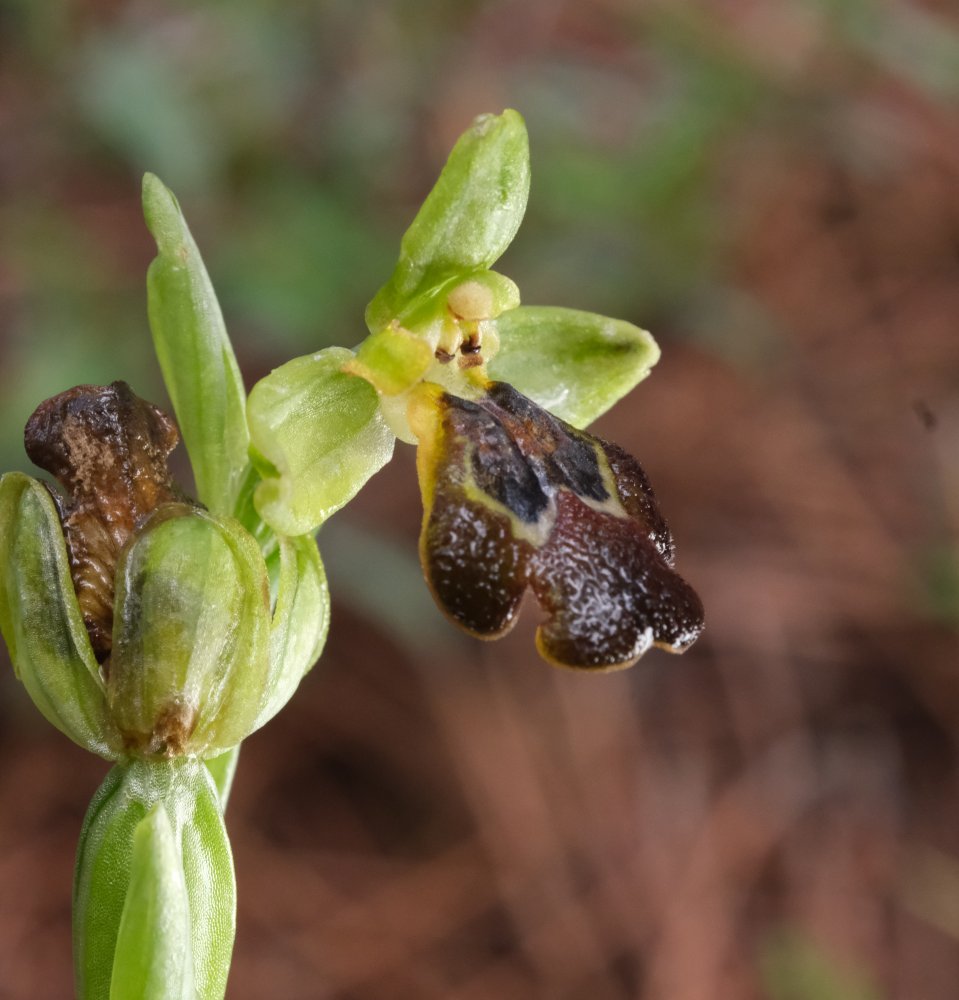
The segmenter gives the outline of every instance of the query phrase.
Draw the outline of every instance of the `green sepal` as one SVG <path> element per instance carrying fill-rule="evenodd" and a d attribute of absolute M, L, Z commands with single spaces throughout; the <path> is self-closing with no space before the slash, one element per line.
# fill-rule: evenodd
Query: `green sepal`
<path fill-rule="evenodd" d="M 51 495 L 42 483 L 16 471 L 0 477 L 0 627 L 16 672 L 38 709 L 52 724 L 85 749 L 111 760 L 116 759 L 123 742 L 107 711 L 103 683 L 76 598 L 61 524 Z"/>
<path fill-rule="evenodd" d="M 110 1000 L 180 1000 L 196 996 L 193 978 L 193 960 L 189 929 L 191 918 L 189 901 L 182 864 L 172 825 L 164 807 L 157 802 L 133 830 L 130 878 L 119 926 L 111 980 Z"/>
<path fill-rule="evenodd" d="M 225 813 L 237 768 L 240 751 L 240 743 L 232 748 L 214 757 L 205 758 L 204 763 L 208 770 L 216 788 L 220 805 L 221 811 Z"/>
<path fill-rule="evenodd" d="M 314 538 L 307 535 L 294 538 L 278 538 L 280 566 L 276 600 L 270 636 L 270 680 L 267 695 L 256 723 L 257 728 L 267 722 L 289 701 L 303 677 L 318 659 L 327 636 L 330 614 L 330 599 L 324 570 Z"/>
<path fill-rule="evenodd" d="M 341 370 L 355 356 L 345 348 L 329 348 L 313 355 L 295 359 L 274 370 L 253 388 L 247 405 L 254 456 L 263 480 L 257 487 L 253 499 L 259 515 L 280 535 L 295 536 L 311 533 L 346 502 L 391 458 L 394 440 L 380 412 L 376 390 L 365 380 Z"/>
<path fill-rule="evenodd" d="M 390 280 L 381 288 L 366 310 L 366 321 L 371 333 L 384 328 L 418 296 L 455 275 L 489 269 L 509 245 L 517 231 L 526 208 L 530 180 L 528 138 L 522 117 L 515 110 L 506 110 L 500 115 L 480 115 L 459 139 L 437 181 L 402 239 L 399 258 Z"/>
<path fill-rule="evenodd" d="M 109 707 L 128 746 L 137 753 L 153 756 L 188 753 L 212 757 L 237 744 L 252 731 L 266 695 L 269 679 L 269 585 L 264 561 L 255 539 L 231 518 L 216 518 L 202 510 L 182 504 L 159 507 L 117 565 L 113 648 L 107 688 Z"/>
<path fill-rule="evenodd" d="M 232 858 L 215 788 L 206 768 L 195 757 L 168 761 L 133 760 L 113 767 L 91 802 L 80 836 L 74 882 L 74 963 L 78 1000 L 116 1000 L 144 996 L 177 1000 L 219 1000 L 224 996 L 235 930 L 235 885 Z M 187 942 L 192 956 L 193 992 L 140 993 L 138 988 L 117 992 L 123 976 L 136 974 L 137 959 L 118 952 L 118 943 L 126 947 L 139 932 L 134 926 L 121 938 L 121 927 L 132 891 L 142 899 L 145 893 L 171 893 L 171 885 L 150 887 L 151 873 L 173 862 L 185 888 L 189 920 L 182 924 L 182 900 L 178 900 L 168 918 L 158 922 L 151 947 L 175 955 Z M 172 837 L 155 829 L 137 846 L 137 831 L 156 808 L 163 811 Z M 158 847 L 164 851 L 163 859 L 151 855 Z"/>
<path fill-rule="evenodd" d="M 522 306 L 498 316 L 494 323 L 499 339 L 499 349 L 487 367 L 491 379 L 509 383 L 542 407 L 578 428 L 586 427 L 647 376 L 659 358 L 660 350 L 649 333 L 629 323 L 586 312 L 556 307 Z"/>
<path fill-rule="evenodd" d="M 213 287 L 175 196 L 153 174 L 143 176 L 143 208 L 147 225 L 156 241 L 159 253 L 149 268 L 147 278 L 149 320 L 157 356 L 193 468 L 198 498 L 215 514 L 232 514 L 247 469 L 249 438 L 245 418 L 245 389 Z"/>

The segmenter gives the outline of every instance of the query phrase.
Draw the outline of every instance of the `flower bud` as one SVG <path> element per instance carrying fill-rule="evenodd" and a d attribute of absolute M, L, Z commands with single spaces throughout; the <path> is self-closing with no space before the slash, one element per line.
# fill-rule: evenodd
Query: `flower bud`
<path fill-rule="evenodd" d="M 127 748 L 145 756 L 212 755 L 239 743 L 254 727 L 261 708 L 269 669 L 269 590 L 265 565 L 255 540 L 231 519 L 217 518 L 183 503 L 159 507 L 123 554 L 117 567 L 113 638 L 106 688 L 108 706 Z"/>

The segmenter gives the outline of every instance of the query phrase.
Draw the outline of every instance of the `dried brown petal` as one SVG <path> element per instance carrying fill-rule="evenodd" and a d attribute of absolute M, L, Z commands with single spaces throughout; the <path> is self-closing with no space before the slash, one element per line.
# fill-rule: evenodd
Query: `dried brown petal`
<path fill-rule="evenodd" d="M 411 408 L 410 422 L 419 439 L 418 466 L 425 505 L 421 555 L 426 575 L 440 606 L 460 625 L 488 639 L 502 634 L 514 624 L 524 591 L 530 587 L 548 618 L 537 633 L 540 653 L 554 663 L 577 668 L 611 668 L 633 664 L 652 644 L 676 653 L 688 647 L 703 630 L 703 608 L 693 589 L 673 571 L 673 542 L 641 466 L 623 450 L 577 430 L 546 412 L 505 383 L 491 383 L 485 396 L 475 401 L 462 400 L 428 384 L 420 389 Z"/>
<path fill-rule="evenodd" d="M 42 403 L 28 421 L 25 431 L 26 452 L 34 463 L 52 474 L 67 491 L 67 497 L 56 497 L 70 557 L 71 574 L 94 651 L 101 662 L 110 654 L 113 616 L 114 574 L 119 551 L 145 518 L 161 504 L 182 499 L 167 470 L 167 458 L 179 439 L 174 422 L 156 407 L 136 396 L 125 382 L 115 382 L 108 386 L 79 385 Z"/>

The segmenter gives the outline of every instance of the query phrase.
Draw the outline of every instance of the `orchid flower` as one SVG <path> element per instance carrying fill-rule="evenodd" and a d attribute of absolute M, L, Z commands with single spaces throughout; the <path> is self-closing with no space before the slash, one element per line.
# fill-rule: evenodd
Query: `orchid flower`
<path fill-rule="evenodd" d="M 660 353 L 650 334 L 629 323 L 569 309 L 521 306 L 517 285 L 491 267 L 514 238 L 525 210 L 529 186 L 528 138 L 521 116 L 509 110 L 479 117 L 459 140 L 433 189 L 402 239 L 397 266 L 365 311 L 369 334 L 354 352 L 334 347 L 282 365 L 253 388 L 247 404 L 252 450 L 262 480 L 253 496 L 256 510 L 277 533 L 290 535 L 314 531 L 390 459 L 395 438 L 417 446 L 418 477 L 425 507 L 419 552 L 427 581 L 440 608 L 455 623 L 483 639 L 500 637 L 514 625 L 524 593 L 531 589 L 545 617 L 536 637 L 539 651 L 549 662 L 573 668 L 608 669 L 630 665 L 654 645 L 672 652 L 683 652 L 703 630 L 703 608 L 694 590 L 674 570 L 674 544 L 642 467 L 623 450 L 582 430 L 647 375 Z"/>

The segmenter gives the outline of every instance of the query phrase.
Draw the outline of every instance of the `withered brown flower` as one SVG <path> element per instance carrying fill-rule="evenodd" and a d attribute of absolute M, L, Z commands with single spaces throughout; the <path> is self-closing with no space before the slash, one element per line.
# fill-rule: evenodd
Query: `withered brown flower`
<path fill-rule="evenodd" d="M 642 467 L 621 448 L 578 430 L 539 407 L 505 382 L 493 382 L 474 400 L 459 398 L 428 382 L 414 390 L 409 422 L 419 441 L 417 464 L 425 509 L 420 545 L 423 570 L 439 605 L 454 622 L 484 639 L 501 636 L 514 625 L 525 590 L 531 589 L 547 618 L 536 633 L 539 652 L 552 663 L 573 668 L 608 669 L 630 666 L 654 645 L 674 653 L 684 651 L 704 629 L 703 607 L 697 594 L 673 569 L 674 544 Z"/>
<path fill-rule="evenodd" d="M 118 381 L 106 386 L 79 385 L 43 402 L 29 418 L 24 435 L 26 452 L 34 463 L 53 475 L 67 491 L 67 496 L 52 492 L 64 530 L 74 586 L 94 650 L 101 663 L 110 653 L 112 638 L 115 570 L 120 551 L 150 513 L 163 504 L 186 499 L 168 473 L 167 459 L 180 438 L 174 422 L 159 408 L 135 395 L 126 382 Z"/>

